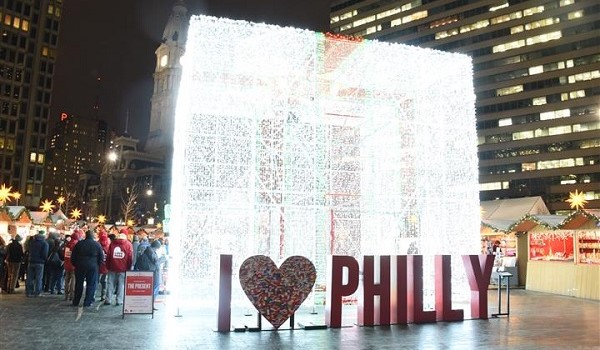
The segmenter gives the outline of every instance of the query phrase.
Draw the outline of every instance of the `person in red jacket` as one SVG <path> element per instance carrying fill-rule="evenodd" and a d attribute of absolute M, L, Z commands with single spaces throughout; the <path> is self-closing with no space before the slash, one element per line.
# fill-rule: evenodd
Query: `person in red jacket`
<path fill-rule="evenodd" d="M 99 233 L 99 237 L 98 241 L 102 248 L 105 256 L 105 259 L 99 268 L 99 276 L 100 274 L 99 280 L 101 288 L 100 295 L 100 300 L 103 301 L 105 300 L 106 294 L 107 279 L 108 269 L 106 265 L 106 258 L 108 254 L 110 243 L 107 232 L 102 228 L 100 228 Z"/>
<path fill-rule="evenodd" d="M 65 271 L 64 282 L 64 300 L 72 301 L 74 296 L 75 284 L 75 268 L 71 261 L 71 256 L 74 246 L 78 243 L 79 239 L 79 233 L 76 229 L 70 236 L 66 236 L 66 241 L 63 247 L 64 249 L 63 255 L 64 257 L 64 267 Z"/>
<path fill-rule="evenodd" d="M 110 305 L 116 290 L 115 306 L 122 305 L 123 301 L 124 292 L 125 272 L 131 269 L 133 258 L 133 251 L 132 244 L 127 239 L 127 234 L 125 230 L 122 230 L 115 240 L 112 241 L 109 247 L 106 263 L 108 270 L 108 278 L 106 298 L 104 302 L 105 305 Z"/>

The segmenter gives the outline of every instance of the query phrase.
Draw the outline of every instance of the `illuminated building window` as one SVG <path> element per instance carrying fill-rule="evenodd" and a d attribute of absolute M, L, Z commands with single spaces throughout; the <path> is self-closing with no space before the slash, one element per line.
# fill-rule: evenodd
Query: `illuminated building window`
<path fill-rule="evenodd" d="M 544 71 L 544 69 L 542 65 L 540 65 L 538 66 L 530 67 L 529 70 L 529 75 L 533 75 L 543 73 Z"/>
<path fill-rule="evenodd" d="M 402 7 L 402 11 L 406 11 L 411 9 L 422 5 L 422 1 L 420 0 L 416 0 L 409 3 L 403 5 Z"/>
<path fill-rule="evenodd" d="M 547 120 L 563 118 L 570 117 L 570 109 L 561 109 L 563 110 L 552 111 L 540 113 L 540 120 Z"/>
<path fill-rule="evenodd" d="M 530 38 L 527 38 L 526 43 L 528 45 L 532 45 L 540 43 L 548 42 L 548 41 L 560 39 L 562 35 L 561 31 L 556 31 L 550 33 L 538 35 Z"/>
<path fill-rule="evenodd" d="M 544 10 L 544 6 L 536 6 L 531 8 L 523 10 L 523 14 L 524 16 L 528 16 L 543 12 Z"/>
<path fill-rule="evenodd" d="M 536 163 L 522 163 L 521 166 L 521 171 L 525 172 L 526 171 L 535 171 L 536 169 Z"/>
<path fill-rule="evenodd" d="M 40 164 L 44 164 L 45 157 L 43 153 L 39 153 L 37 157 L 37 163 Z"/>
<path fill-rule="evenodd" d="M 402 20 L 399 18 L 397 19 L 395 19 L 391 21 L 390 26 L 392 27 L 397 26 L 402 24 Z"/>
<path fill-rule="evenodd" d="M 376 18 L 379 19 L 387 17 L 401 12 L 402 11 L 401 8 L 394 8 L 380 13 L 376 15 Z"/>
<path fill-rule="evenodd" d="M 29 30 L 29 21 L 25 20 L 23 20 L 21 25 L 21 29 L 26 32 L 30 31 Z"/>
<path fill-rule="evenodd" d="M 596 79 L 600 78 L 600 70 L 596 70 L 594 71 L 581 73 L 569 76 L 568 78 L 568 82 L 571 83 Z"/>
<path fill-rule="evenodd" d="M 578 91 L 573 91 L 569 92 L 569 99 L 573 99 L 585 97 L 585 91 L 583 90 L 576 90 Z"/>
<path fill-rule="evenodd" d="M 406 16 L 402 18 L 402 23 L 408 23 L 419 19 L 426 18 L 428 15 L 428 11 L 426 10 L 424 11 L 422 11 L 416 12 L 410 15 Z"/>
<path fill-rule="evenodd" d="M 546 26 L 561 22 L 559 18 L 548 18 L 546 19 L 540 20 L 532 22 L 525 24 L 525 30 L 531 30 Z"/>
<path fill-rule="evenodd" d="M 547 103 L 546 100 L 546 96 L 542 97 L 533 98 L 532 103 L 534 105 L 543 105 Z"/>
<path fill-rule="evenodd" d="M 521 11 L 517 11 L 510 14 L 508 14 L 492 18 L 490 21 L 492 25 L 501 23 L 516 19 L 522 18 L 522 16 L 523 16 Z"/>
<path fill-rule="evenodd" d="M 348 23 L 350 24 L 342 25 L 340 28 L 341 31 L 349 29 L 353 28 L 352 27 L 352 23 Z"/>
<path fill-rule="evenodd" d="M 4 24 L 8 26 L 11 26 L 12 22 L 12 16 L 7 14 L 4 19 Z"/>
<path fill-rule="evenodd" d="M 571 130 L 571 126 L 567 125 L 566 126 L 562 126 L 552 127 L 548 128 L 548 135 L 550 136 L 557 135 L 568 134 L 572 132 Z"/>
<path fill-rule="evenodd" d="M 498 121 L 498 125 L 499 127 L 508 126 L 512 125 L 512 118 L 503 118 L 505 119 L 501 119 Z"/>
<path fill-rule="evenodd" d="M 21 21 L 19 17 L 14 17 L 13 26 L 15 28 L 19 29 L 21 24 Z"/>
<path fill-rule="evenodd" d="M 429 24 L 429 28 L 434 28 L 442 26 L 453 23 L 458 21 L 458 16 L 455 15 L 455 16 L 446 17 L 439 20 L 434 21 Z"/>
<path fill-rule="evenodd" d="M 27 184 L 26 187 L 26 194 L 28 195 L 32 195 L 33 193 L 33 184 Z"/>
<path fill-rule="evenodd" d="M 573 4 L 575 3 L 575 0 L 560 0 L 560 3 L 559 3 L 561 7 Z"/>
<path fill-rule="evenodd" d="M 452 36 L 459 34 L 459 32 L 458 28 L 455 28 L 450 30 L 436 33 L 435 36 L 435 40 L 437 40 Z"/>
<path fill-rule="evenodd" d="M 568 15 L 568 20 L 572 20 L 574 19 L 581 18 L 583 15 L 583 10 L 578 10 L 580 11 L 570 12 Z"/>
<path fill-rule="evenodd" d="M 42 50 L 42 55 L 44 56 L 48 56 L 48 47 L 43 47 Z"/>
<path fill-rule="evenodd" d="M 517 86 L 513 86 L 505 88 L 498 89 L 496 90 L 497 96 L 503 96 L 521 92 L 523 91 L 523 85 L 515 85 Z"/>
<path fill-rule="evenodd" d="M 373 15 L 371 16 L 365 17 L 361 19 L 357 20 L 353 22 L 353 27 L 357 27 L 364 24 L 371 22 L 375 20 L 375 15 Z"/>
<path fill-rule="evenodd" d="M 51 15 L 54 13 L 54 7 L 51 3 L 50 5 L 49 3 L 47 13 Z"/>
<path fill-rule="evenodd" d="M 507 2 L 505 2 L 500 5 L 490 7 L 489 10 L 491 12 L 497 11 L 497 10 L 505 8 L 509 6 L 508 0 Z"/>
<path fill-rule="evenodd" d="M 489 26 L 490 23 L 488 19 L 484 19 L 486 20 L 481 20 L 477 22 L 470 25 L 462 26 L 460 28 L 460 33 L 463 33 L 482 28 Z"/>
<path fill-rule="evenodd" d="M 37 153 L 33 152 L 31 152 L 30 155 L 30 162 L 36 162 L 37 157 Z"/>
<path fill-rule="evenodd" d="M 356 15 L 357 15 L 357 10 L 353 10 L 355 11 L 350 11 L 343 14 L 339 16 L 340 20 L 344 20 L 352 17 Z"/>
<path fill-rule="evenodd" d="M 573 132 L 582 132 L 596 130 L 600 129 L 600 122 L 589 122 L 591 123 L 578 124 L 574 124 L 573 127 Z"/>
<path fill-rule="evenodd" d="M 61 15 L 61 8 L 57 7 L 55 10 L 55 15 L 56 17 L 60 17 Z"/>
<path fill-rule="evenodd" d="M 571 60 L 567 60 L 566 63 L 567 68 L 571 68 L 574 67 L 574 62 L 571 58 Z"/>
<path fill-rule="evenodd" d="M 521 132 L 517 132 L 512 134 L 512 139 L 515 140 L 529 139 L 534 138 L 534 132 L 532 131 L 523 131 Z"/>
<path fill-rule="evenodd" d="M 330 22 L 331 24 L 335 23 L 339 21 L 339 16 L 334 16 L 330 18 Z"/>
<path fill-rule="evenodd" d="M 514 34 L 516 34 L 524 31 L 524 29 L 522 25 L 520 25 L 518 26 L 512 27 L 510 31 L 511 35 Z"/>
<path fill-rule="evenodd" d="M 501 190 L 502 188 L 502 183 L 500 182 L 495 182 L 491 183 L 484 183 L 480 184 L 480 191 L 486 191 L 497 190 Z"/>
<path fill-rule="evenodd" d="M 367 28 L 366 33 L 367 35 L 381 30 L 382 28 L 381 24 L 376 26 L 374 26 Z"/>
<path fill-rule="evenodd" d="M 513 49 L 519 48 L 525 46 L 525 40 L 521 39 L 522 40 L 519 40 L 508 43 L 497 45 L 492 48 L 493 53 L 504 52 Z"/>
<path fill-rule="evenodd" d="M 598 138 L 598 139 L 582 141 L 579 148 L 581 149 L 594 148 L 600 148 L 600 138 Z M 580 131 L 575 129 L 576 125 L 573 126 L 573 130 L 574 132 L 578 132 Z"/>

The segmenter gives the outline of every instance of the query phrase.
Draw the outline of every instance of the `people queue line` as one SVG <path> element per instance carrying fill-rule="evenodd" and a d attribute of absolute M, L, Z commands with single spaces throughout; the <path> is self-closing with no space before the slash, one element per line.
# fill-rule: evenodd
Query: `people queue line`
<path fill-rule="evenodd" d="M 83 307 L 92 307 L 98 293 L 101 302 L 106 305 L 122 306 L 124 295 L 125 272 L 129 270 L 153 271 L 154 280 L 153 291 L 155 301 L 160 289 L 163 268 L 166 262 L 163 238 L 151 240 L 143 229 L 133 234 L 132 230 L 112 228 L 109 234 L 102 226 L 92 231 L 85 224 L 81 228 L 74 227 L 64 236 L 56 232 L 50 232 L 46 234 L 42 231 L 28 237 L 22 245 L 22 238 L 17 233 L 16 226 L 11 224 L 7 228 L 11 238 L 8 245 L 0 235 L 0 290 L 6 294 L 13 294 L 20 287 L 19 280 L 25 281 L 25 296 L 30 297 L 39 297 L 44 293 L 64 295 L 64 300 L 71 302 L 71 306 L 79 306 L 83 296 Z"/>

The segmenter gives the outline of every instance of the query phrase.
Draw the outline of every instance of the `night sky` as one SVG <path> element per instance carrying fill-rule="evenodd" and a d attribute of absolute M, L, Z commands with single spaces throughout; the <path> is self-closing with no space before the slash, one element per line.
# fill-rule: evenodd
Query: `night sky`
<path fill-rule="evenodd" d="M 64 2 L 55 75 L 51 116 L 51 126 L 62 112 L 87 117 L 94 117 L 93 105 L 98 98 L 100 108 L 98 115 L 120 134 L 124 131 L 127 109 L 130 115 L 128 133 L 144 140 L 148 131 L 155 59 L 154 51 L 158 48 L 163 30 L 176 0 L 68 0 Z M 277 0 L 185 0 L 190 15 L 201 14 L 304 28 L 322 32 L 327 31 L 329 19 L 329 0 L 303 0 L 299 1 Z"/>

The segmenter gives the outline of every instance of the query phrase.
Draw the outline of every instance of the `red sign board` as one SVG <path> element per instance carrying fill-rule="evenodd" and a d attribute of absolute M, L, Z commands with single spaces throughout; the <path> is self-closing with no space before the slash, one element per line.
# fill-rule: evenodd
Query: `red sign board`
<path fill-rule="evenodd" d="M 123 314 L 153 314 L 153 272 L 145 271 L 127 271 L 125 278 L 125 289 Z"/>

